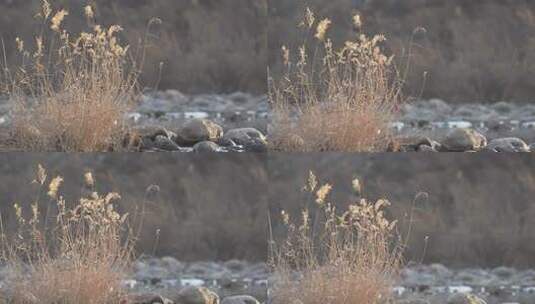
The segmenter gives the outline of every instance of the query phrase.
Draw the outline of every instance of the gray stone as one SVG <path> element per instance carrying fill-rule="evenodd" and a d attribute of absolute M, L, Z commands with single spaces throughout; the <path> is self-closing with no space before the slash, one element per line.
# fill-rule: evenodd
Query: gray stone
<path fill-rule="evenodd" d="M 465 284 L 473 286 L 484 286 L 490 283 L 495 282 L 496 278 L 495 276 L 491 274 L 487 271 L 482 269 L 465 269 L 457 272 L 452 280 L 456 284 Z"/>
<path fill-rule="evenodd" d="M 154 147 L 161 150 L 168 151 L 180 151 L 180 147 L 173 141 L 167 137 L 162 135 L 157 135 L 154 141 Z"/>
<path fill-rule="evenodd" d="M 193 147 L 193 151 L 196 152 L 204 153 L 205 152 L 221 152 L 223 151 L 222 148 L 215 143 L 210 141 L 201 141 L 203 142 L 196 143 Z"/>
<path fill-rule="evenodd" d="M 177 136 L 176 133 L 171 131 L 164 128 L 159 128 L 155 130 L 150 136 L 153 141 L 155 141 L 157 136 L 163 136 L 173 141 L 176 141 Z"/>
<path fill-rule="evenodd" d="M 454 152 L 463 152 L 473 150 L 479 150 L 485 147 L 487 143 L 486 139 L 483 135 L 476 131 L 472 129 L 466 128 L 457 128 L 459 129 L 454 129 L 448 133 L 442 143 L 443 148 L 447 151 Z"/>
<path fill-rule="evenodd" d="M 177 294 L 169 297 L 177 304 L 219 304 L 219 296 L 212 291 L 204 287 L 186 287 L 178 292 Z"/>
<path fill-rule="evenodd" d="M 430 146 L 426 145 L 419 145 L 416 150 L 418 152 L 437 152 L 439 151 L 434 148 Z"/>
<path fill-rule="evenodd" d="M 406 146 L 406 150 L 410 151 L 423 152 L 437 152 L 441 150 L 441 144 L 427 137 L 417 137 L 412 141 L 413 143 Z"/>
<path fill-rule="evenodd" d="M 226 262 L 225 261 L 224 266 L 227 268 L 232 271 L 237 272 L 243 271 L 246 267 L 247 266 L 246 262 L 238 260 L 230 260 Z"/>
<path fill-rule="evenodd" d="M 509 279 L 511 278 L 515 275 L 516 271 L 514 268 L 502 266 L 496 268 L 491 271 L 492 274 L 502 279 Z"/>
<path fill-rule="evenodd" d="M 490 118 L 499 116 L 495 110 L 483 105 L 479 104 L 465 104 L 467 105 L 462 105 L 455 110 L 453 114 L 455 117 L 467 119 L 484 121 Z"/>
<path fill-rule="evenodd" d="M 177 90 L 170 89 L 165 91 L 166 99 L 172 100 L 175 103 L 180 103 L 184 104 L 188 102 L 189 101 L 189 97 Z"/>
<path fill-rule="evenodd" d="M 184 264 L 179 261 L 173 257 L 167 256 L 161 258 L 162 267 L 164 267 L 168 269 L 171 273 L 178 273 L 184 270 L 185 267 Z M 155 186 L 158 187 L 158 192 L 159 190 L 159 186 Z"/>
<path fill-rule="evenodd" d="M 252 101 L 252 95 L 250 95 L 250 94 L 238 91 L 229 95 L 228 96 L 229 99 L 236 104 L 243 104 L 248 103 L 251 99 Z"/>
<path fill-rule="evenodd" d="M 530 152 L 530 147 L 521 139 L 513 137 L 508 137 L 506 138 L 500 138 L 491 140 L 486 148 L 490 151 L 499 152 Z"/>
<path fill-rule="evenodd" d="M 510 132 L 514 130 L 514 126 L 509 123 L 503 121 L 497 120 L 490 120 L 486 122 L 486 125 L 489 130 L 496 132 Z"/>
<path fill-rule="evenodd" d="M 434 264 L 429 265 L 428 270 L 433 274 L 439 278 L 445 281 L 447 279 L 451 278 L 453 275 L 452 271 L 447 268 L 447 267 L 443 265 L 438 263 L 434 263 Z"/>
<path fill-rule="evenodd" d="M 492 105 L 491 108 L 495 110 L 498 113 L 503 115 L 506 114 L 510 114 L 515 108 L 514 104 L 503 101 L 501 101 Z"/>
<path fill-rule="evenodd" d="M 245 295 L 239 295 L 235 296 L 225 297 L 221 303 L 222 304 L 261 304 L 258 300 L 251 296 Z"/>
<path fill-rule="evenodd" d="M 440 99 L 430 99 L 426 104 L 427 108 L 428 108 L 435 111 L 440 114 L 449 115 L 452 111 L 452 107 L 449 105 L 444 101 Z"/>
<path fill-rule="evenodd" d="M 197 262 L 189 265 L 189 266 L 186 270 L 187 274 L 195 276 L 206 277 L 207 277 L 214 273 L 218 272 L 222 272 L 228 269 L 226 269 L 226 268 L 221 265 L 214 262 Z"/>
<path fill-rule="evenodd" d="M 236 129 L 231 129 L 223 136 L 223 140 L 227 141 L 230 140 L 239 145 L 243 145 L 246 151 L 251 152 L 267 152 L 267 141 L 265 136 L 258 130 L 254 128 L 238 128 Z"/>
<path fill-rule="evenodd" d="M 217 142 L 218 145 L 225 147 L 235 147 L 237 146 L 235 142 L 232 140 L 228 138 L 222 137 Z"/>
<path fill-rule="evenodd" d="M 215 123 L 209 120 L 205 119 L 192 119 L 184 124 L 177 132 L 177 138 L 176 142 L 180 145 L 193 145 L 196 143 L 203 141 L 216 141 L 223 135 L 223 131 L 222 127 Z"/>

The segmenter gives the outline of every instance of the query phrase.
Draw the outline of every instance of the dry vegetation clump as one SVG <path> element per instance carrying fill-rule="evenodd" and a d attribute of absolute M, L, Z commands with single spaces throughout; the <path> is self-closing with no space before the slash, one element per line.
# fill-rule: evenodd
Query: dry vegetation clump
<path fill-rule="evenodd" d="M 383 48 L 397 55 L 393 62 L 402 68 L 410 55 L 410 69 L 401 72 L 406 76 L 403 95 L 427 98 L 440 98 L 453 103 L 479 102 L 488 103 L 502 101 L 529 103 L 535 93 L 535 85 L 531 80 L 535 75 L 534 39 L 535 35 L 535 2 L 527 0 L 506 1 L 502 0 L 472 1 L 459 0 L 437 1 L 405 0 L 373 0 L 369 1 L 347 0 L 338 0 L 327 3 L 322 0 L 309 0 L 305 1 L 271 1 L 270 6 L 270 66 L 282 66 L 282 62 L 276 57 L 281 44 L 290 44 L 298 39 L 298 32 L 292 28 L 305 5 L 310 6 L 319 14 L 333 17 L 332 22 L 337 25 L 330 33 L 334 41 L 342 41 L 353 34 L 353 26 L 346 17 L 348 12 L 360 12 L 364 18 L 367 33 L 388 33 L 388 39 Z M 426 34 L 415 37 L 413 45 L 409 45 L 413 30 L 421 26 L 427 30 Z M 411 47 L 413 52 L 409 55 L 407 49 Z"/>
<path fill-rule="evenodd" d="M 58 192 L 63 181 L 61 177 L 48 178 L 45 170 L 39 165 L 36 181 L 40 189 L 35 201 L 28 206 L 14 205 L 18 228 L 14 233 L 8 233 L 2 229 L 0 237 L 1 259 L 11 270 L 5 289 L 10 298 L 9 303 L 82 304 L 86 303 L 98 304 L 121 303 L 121 299 L 124 295 L 121 286 L 121 282 L 129 266 L 132 257 L 134 240 L 131 231 L 127 226 L 127 214 L 121 214 L 115 210 L 114 203 L 121 197 L 116 193 L 101 195 L 96 192 L 89 193 L 71 206 Z M 94 181 L 89 173 L 84 176 L 89 190 L 94 188 Z M 46 196 L 49 200 L 44 204 L 39 202 L 39 196 Z"/>
<path fill-rule="evenodd" d="M 154 89 L 176 89 L 189 94 L 248 92 L 258 94 L 266 94 L 267 36 L 267 0 L 195 0 L 187 1 L 165 0 L 152 1 L 142 0 L 92 0 L 88 1 L 72 0 L 54 0 L 73 15 L 82 14 L 84 2 L 91 3 L 98 24 L 114 24 L 118 22 L 126 29 L 121 34 L 121 41 L 131 45 L 137 45 L 139 39 L 145 35 L 147 22 L 153 17 L 159 17 L 163 22 L 156 27 L 152 27 L 150 37 L 145 45 L 146 59 L 139 80 L 143 87 Z M 37 25 L 35 20 L 18 21 L 28 17 L 28 11 L 34 11 L 40 0 L 29 0 L 25 1 L 0 1 L 0 35 L 6 41 L 14 41 L 16 36 L 33 41 L 33 33 Z M 68 18 L 66 25 L 73 34 L 85 30 L 85 21 L 81 18 Z M 16 52 L 15 46 L 7 43 L 6 50 L 8 63 L 15 62 Z M 16 35 L 11 27 L 17 23 Z"/>
<path fill-rule="evenodd" d="M 387 301 L 390 293 L 389 289 L 400 266 L 402 257 L 402 247 L 394 233 L 396 222 L 387 220 L 384 214 L 388 201 L 379 199 L 376 203 L 361 199 L 349 205 L 347 209 L 341 212 L 331 203 L 326 200 L 331 188 L 329 184 L 319 185 L 315 176 L 311 172 L 305 190 L 313 196 L 314 206 L 303 208 L 300 220 L 292 221 L 287 213 L 282 213 L 284 223 L 288 233 L 284 240 L 271 242 L 271 263 L 275 272 L 276 282 L 273 287 L 273 304 L 315 304 L 334 303 L 339 304 L 370 303 L 382 303 Z M 361 189 L 358 180 L 353 180 L 353 186 L 356 191 Z"/>
<path fill-rule="evenodd" d="M 119 25 L 104 27 L 93 23 L 94 12 L 91 6 L 85 6 L 85 14 L 90 30 L 75 35 L 62 28 L 62 23 L 69 12 L 63 9 L 55 12 L 47 0 L 43 0 L 41 10 L 37 16 L 42 22 L 40 31 L 34 38 L 34 48 L 30 50 L 30 44 L 19 38 L 15 39 L 22 63 L 14 69 L 9 69 L 6 59 L 1 81 L 2 87 L 13 103 L 13 141 L 15 147 L 28 151 L 101 151 L 121 149 L 128 130 L 123 116 L 135 98 L 138 74 L 137 60 L 132 59 L 128 46 L 120 44 L 117 34 L 123 30 Z"/>
<path fill-rule="evenodd" d="M 382 34 L 370 37 L 361 32 L 362 23 L 359 15 L 353 16 L 353 23 L 356 30 L 356 37 L 346 41 L 338 48 L 327 35 L 331 23 L 329 19 L 317 20 L 313 12 L 307 8 L 304 19 L 300 26 L 304 28 L 306 39 L 295 54 L 286 46 L 282 46 L 284 71 L 281 76 L 270 80 L 270 101 L 273 112 L 273 127 L 270 135 L 274 149 L 285 151 L 355 151 L 362 152 L 386 150 L 391 138 L 388 125 L 391 121 L 400 99 L 401 83 L 400 78 L 392 63 L 393 57 L 385 55 L 380 46 L 385 39 Z M 312 33 L 314 42 L 308 42 Z M 296 54 L 296 62 L 291 58 Z"/>

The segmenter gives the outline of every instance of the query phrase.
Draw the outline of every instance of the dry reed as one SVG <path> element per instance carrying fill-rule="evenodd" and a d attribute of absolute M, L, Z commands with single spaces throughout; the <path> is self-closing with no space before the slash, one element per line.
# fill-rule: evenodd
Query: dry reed
<path fill-rule="evenodd" d="M 391 138 L 388 125 L 400 100 L 401 80 L 392 63 L 393 57 L 385 55 L 380 46 L 385 39 L 383 35 L 368 37 L 361 32 L 362 23 L 359 14 L 352 17 L 357 34 L 354 39 L 347 41 L 340 47 L 336 47 L 327 34 L 331 23 L 329 19 L 317 20 L 313 12 L 307 8 L 304 19 L 300 26 L 304 28 L 306 37 L 313 33 L 314 43 L 306 38 L 295 54 L 286 46 L 282 47 L 284 71 L 280 77 L 270 78 L 269 85 L 269 97 L 273 113 L 273 121 L 270 135 L 273 149 L 285 151 L 381 151 L 386 149 Z M 294 54 L 297 60 L 293 61 Z"/>
<path fill-rule="evenodd" d="M 124 296 L 121 281 L 128 270 L 133 253 L 134 237 L 127 223 L 127 214 L 121 214 L 115 210 L 115 203 L 120 197 L 117 193 L 99 194 L 93 188 L 94 184 L 87 184 L 88 180 L 93 182 L 92 176 L 86 173 L 86 187 L 90 187 L 87 196 L 83 196 L 74 204 L 68 204 L 59 192 L 63 180 L 60 176 L 49 178 L 45 170 L 40 165 L 35 181 L 39 186 L 40 190 L 35 201 L 25 208 L 19 204 L 14 205 L 18 228 L 15 233 L 6 233 L 3 228 L 0 237 L 1 259 L 11 271 L 5 287 L 11 303 L 31 304 L 35 303 L 56 304 L 99 304 L 120 303 Z M 39 197 L 47 197 L 46 203 L 39 202 Z"/>
<path fill-rule="evenodd" d="M 305 190 L 311 194 L 314 202 L 303 209 L 299 220 L 292 220 L 286 212 L 282 213 L 283 221 L 287 230 L 287 236 L 282 241 L 271 241 L 271 263 L 275 274 L 276 282 L 273 286 L 272 304 L 350 304 L 359 303 L 363 304 L 382 303 L 389 299 L 391 285 L 400 267 L 403 247 L 394 233 L 396 222 L 387 220 L 384 213 L 389 203 L 385 200 L 379 200 L 374 203 L 361 198 L 348 206 L 347 210 L 339 212 L 333 203 L 328 202 L 327 197 L 332 187 L 328 183 L 320 186 L 314 174 L 310 174 Z M 360 196 L 360 183 L 353 181 L 354 191 Z"/>
<path fill-rule="evenodd" d="M 94 23 L 94 14 L 90 5 L 85 10 L 89 31 L 75 35 L 61 27 L 68 13 L 65 9 L 54 11 L 47 0 L 42 0 L 41 11 L 37 16 L 42 22 L 39 34 L 35 36 L 34 49 L 30 50 L 22 39 L 16 38 L 17 48 L 20 54 L 21 62 L 17 69 L 9 70 L 6 55 L 1 82 L 3 91 L 8 95 L 13 104 L 13 141 L 16 148 L 34 151 L 102 151 L 123 149 L 123 141 L 128 130 L 124 117 L 136 97 L 139 70 L 142 60 L 134 60 L 129 51 L 129 46 L 120 44 L 118 35 L 123 30 L 119 25 L 113 25 L 106 28 Z"/>

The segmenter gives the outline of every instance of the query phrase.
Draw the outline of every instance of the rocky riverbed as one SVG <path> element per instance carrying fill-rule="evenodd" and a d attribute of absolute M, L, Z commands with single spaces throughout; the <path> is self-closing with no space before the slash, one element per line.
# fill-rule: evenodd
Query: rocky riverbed
<path fill-rule="evenodd" d="M 176 90 L 168 90 L 147 93 L 143 95 L 126 118 L 135 129 L 136 137 L 127 139 L 134 142 L 137 150 L 149 152 L 162 151 L 185 152 L 266 152 L 268 127 L 271 118 L 266 94 L 257 96 L 247 93 L 185 95 Z M 453 105 L 439 99 L 432 99 L 408 103 L 401 106 L 396 120 L 390 124 L 397 140 L 391 146 L 390 151 L 410 152 L 529 152 L 535 149 L 535 104 L 517 104 L 505 102 L 490 104 L 479 104 L 473 103 Z M 7 133 L 11 122 L 9 101 L 0 99 L 0 132 Z"/>
<path fill-rule="evenodd" d="M 483 300 L 489 304 L 503 304 L 508 303 L 531 304 L 535 303 L 535 270 L 531 269 L 520 270 L 508 267 L 498 267 L 490 269 L 472 268 L 453 269 L 440 264 L 423 265 L 419 264 L 410 264 L 401 271 L 400 276 L 392 290 L 394 303 L 413 304 L 480 304 L 484 302 L 470 302 L 470 298 Z"/>
<path fill-rule="evenodd" d="M 221 303 L 232 304 L 250 304 L 263 303 L 267 301 L 267 281 L 269 273 L 266 263 L 252 263 L 244 261 L 234 260 L 223 262 L 196 262 L 188 263 L 179 261 L 171 257 L 156 258 L 152 257 L 142 257 L 134 263 L 132 272 L 127 279 L 122 283 L 132 296 L 131 303 L 158 303 L 158 298 L 164 298 L 180 304 L 213 304 L 218 302 L 207 302 L 206 298 L 215 298 L 222 299 Z M 9 269 L 3 266 L 0 270 L 0 284 L 4 289 L 7 285 L 6 281 L 9 276 Z"/>
<path fill-rule="evenodd" d="M 126 118 L 134 130 L 134 135 L 126 140 L 133 142 L 136 150 L 147 152 L 165 151 L 176 152 L 265 152 L 267 148 L 266 134 L 268 123 L 268 109 L 267 96 L 263 95 L 256 96 L 248 93 L 238 92 L 230 94 L 213 94 L 185 95 L 176 90 L 145 93 L 130 112 L 126 114 Z M 11 106 L 7 99 L 0 99 L 0 132 L 7 133 L 11 122 L 10 110 Z"/>
<path fill-rule="evenodd" d="M 393 148 L 402 151 L 433 152 L 469 152 L 476 151 L 499 152 L 530 152 L 535 146 L 535 104 L 517 104 L 502 102 L 491 104 L 465 104 L 451 105 L 439 99 L 432 99 L 406 104 L 401 107 L 398 120 L 390 124 L 400 140 L 400 147 Z"/>
<path fill-rule="evenodd" d="M 530 304 L 535 302 L 535 269 L 518 270 L 508 267 L 499 267 L 491 269 L 472 268 L 462 269 L 450 269 L 440 264 L 423 265 L 415 264 L 410 265 L 401 272 L 399 284 L 395 287 L 394 292 L 396 298 L 403 303 L 441 303 L 456 304 L 468 303 L 465 294 L 472 294 L 484 300 L 489 304 L 514 303 Z"/>

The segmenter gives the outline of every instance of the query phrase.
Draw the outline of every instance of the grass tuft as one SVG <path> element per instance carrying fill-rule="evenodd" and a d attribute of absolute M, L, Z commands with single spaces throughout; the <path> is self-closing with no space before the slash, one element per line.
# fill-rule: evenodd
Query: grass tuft
<path fill-rule="evenodd" d="M 42 303 L 47 304 L 101 304 L 120 303 L 125 294 L 121 286 L 121 281 L 129 268 L 133 252 L 134 239 L 127 223 L 128 214 L 121 214 L 115 210 L 115 203 L 120 197 L 118 193 L 98 194 L 86 180 L 93 180 L 89 173 L 85 175 L 87 191 L 87 196 L 83 196 L 74 204 L 68 204 L 59 192 L 63 180 L 60 176 L 49 178 L 46 171 L 40 166 L 35 181 L 41 187 L 36 199 L 27 209 L 17 203 L 14 206 L 18 228 L 15 233 L 5 233 L 3 229 L 0 236 L 1 254 L 0 259 L 8 266 L 11 271 L 5 287 L 9 296 L 9 303 L 20 304 Z M 39 197 L 47 197 L 46 203 L 39 202 Z"/>
<path fill-rule="evenodd" d="M 271 140 L 274 149 L 285 151 L 351 151 L 362 152 L 386 150 L 391 138 L 388 125 L 391 121 L 401 97 L 401 79 L 392 63 L 393 57 L 385 55 L 380 46 L 385 39 L 383 35 L 369 37 L 361 32 L 362 22 L 359 14 L 353 17 L 356 36 L 338 48 L 327 35 L 332 22 L 328 19 L 317 20 L 313 12 L 307 8 L 304 19 L 300 25 L 304 29 L 306 38 L 297 51 L 293 52 L 286 46 L 282 47 L 284 71 L 281 76 L 270 80 L 269 95 L 273 113 L 273 127 L 271 131 Z M 312 34 L 313 42 L 308 39 Z"/>
<path fill-rule="evenodd" d="M 135 99 L 137 92 L 138 67 L 129 52 L 129 46 L 121 44 L 118 36 L 122 29 L 118 24 L 105 27 L 94 23 L 93 9 L 89 6 L 84 9 L 89 31 L 74 35 L 61 27 L 69 13 L 65 9 L 54 11 L 47 0 L 43 0 L 41 11 L 36 17 L 41 20 L 41 29 L 34 38 L 33 49 L 27 48 L 30 44 L 17 37 L 16 42 L 21 62 L 15 69 L 10 70 L 6 59 L 1 79 L 2 89 L 9 97 L 13 104 L 13 142 L 16 148 L 28 151 L 73 151 L 78 152 L 116 150 L 123 148 L 123 141 L 128 131 L 124 116 Z"/>
<path fill-rule="evenodd" d="M 284 210 L 282 216 L 287 235 L 282 241 L 271 241 L 271 263 L 275 272 L 276 282 L 273 287 L 273 304 L 322 304 L 326 303 L 347 304 L 361 303 L 365 304 L 382 303 L 389 299 L 391 287 L 402 261 L 402 246 L 395 234 L 396 221 L 387 220 L 384 213 L 389 203 L 385 199 L 372 202 L 362 198 L 351 204 L 344 210 L 340 212 L 327 198 L 332 187 L 328 183 L 320 186 L 314 174 L 310 174 L 305 190 L 310 193 L 313 203 L 303 209 L 299 219 L 293 221 Z M 353 185 L 356 192 L 360 195 L 360 183 L 354 180 Z"/>

